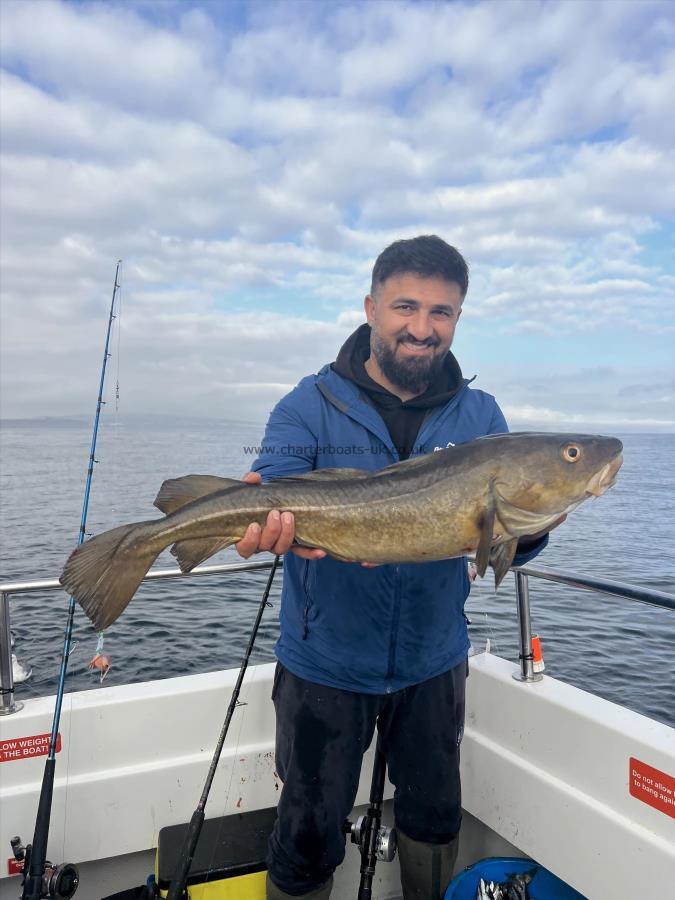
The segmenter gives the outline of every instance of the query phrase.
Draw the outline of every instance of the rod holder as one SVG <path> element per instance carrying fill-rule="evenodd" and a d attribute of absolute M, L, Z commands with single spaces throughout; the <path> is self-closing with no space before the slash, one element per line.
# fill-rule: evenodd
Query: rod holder
<path fill-rule="evenodd" d="M 11 643 L 11 630 L 9 597 L 7 593 L 1 591 L 0 596 L 0 715 L 10 715 L 17 712 L 23 708 L 23 703 L 14 701 L 14 685 Z"/>
<path fill-rule="evenodd" d="M 534 672 L 533 661 L 532 634 L 529 595 L 529 588 L 528 575 L 516 569 L 515 573 L 516 585 L 516 596 L 519 627 L 519 648 L 520 670 L 512 674 L 515 680 L 531 683 L 543 680 L 543 675 Z"/>

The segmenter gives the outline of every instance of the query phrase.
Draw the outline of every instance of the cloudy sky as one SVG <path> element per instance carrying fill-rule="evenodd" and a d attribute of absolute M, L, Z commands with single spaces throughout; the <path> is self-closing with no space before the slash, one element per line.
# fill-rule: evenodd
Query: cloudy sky
<path fill-rule="evenodd" d="M 669 0 L 425 2 L 76 2 L 1 0 L 2 69 L 1 90 L 2 416 L 19 417 L 89 412 L 94 400 L 116 259 L 124 259 L 119 355 L 121 410 L 263 420 L 273 403 L 304 375 L 333 359 L 342 341 L 359 322 L 374 257 L 391 240 L 433 231 L 460 248 L 471 265 L 471 284 L 454 348 L 466 375 L 497 396 L 512 424 L 675 431 L 675 115 L 675 5 Z"/>

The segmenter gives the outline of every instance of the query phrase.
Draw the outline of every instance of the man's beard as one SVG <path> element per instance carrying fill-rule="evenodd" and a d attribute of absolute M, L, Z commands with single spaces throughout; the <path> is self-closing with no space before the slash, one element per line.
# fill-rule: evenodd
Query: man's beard
<path fill-rule="evenodd" d="M 420 357 L 410 357 L 402 358 L 395 353 L 399 343 L 405 343 L 405 337 L 397 339 L 396 347 L 392 350 L 375 332 L 371 332 L 371 351 L 376 360 L 381 371 L 390 382 L 401 390 L 411 393 L 416 396 L 423 393 L 427 388 L 437 377 L 442 370 L 445 354 Z"/>

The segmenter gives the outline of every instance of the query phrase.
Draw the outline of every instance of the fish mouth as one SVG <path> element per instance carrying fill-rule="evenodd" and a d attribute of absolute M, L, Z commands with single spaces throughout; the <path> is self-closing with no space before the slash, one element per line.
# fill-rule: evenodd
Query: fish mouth
<path fill-rule="evenodd" d="M 586 486 L 586 494 L 594 496 L 600 496 L 614 485 L 619 470 L 623 462 L 623 455 L 620 450 L 617 455 L 601 469 L 593 475 Z"/>

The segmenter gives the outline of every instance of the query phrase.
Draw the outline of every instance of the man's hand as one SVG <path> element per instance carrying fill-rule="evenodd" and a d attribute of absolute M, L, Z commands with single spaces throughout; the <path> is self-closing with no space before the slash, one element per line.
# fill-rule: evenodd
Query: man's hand
<path fill-rule="evenodd" d="M 251 523 L 248 527 L 243 538 L 234 545 L 239 555 L 245 559 L 260 551 L 269 551 L 280 556 L 289 551 L 304 559 L 320 559 L 326 556 L 326 551 L 319 549 L 293 546 L 295 535 L 295 525 L 293 513 L 286 511 L 281 513 L 277 510 L 271 510 L 268 515 L 266 523 L 262 530 L 258 523 Z M 244 476 L 243 481 L 252 485 L 259 485 L 262 480 L 260 474 L 255 472 L 249 472 Z"/>

